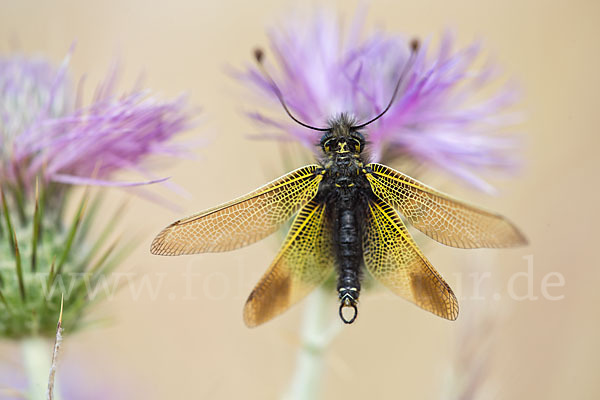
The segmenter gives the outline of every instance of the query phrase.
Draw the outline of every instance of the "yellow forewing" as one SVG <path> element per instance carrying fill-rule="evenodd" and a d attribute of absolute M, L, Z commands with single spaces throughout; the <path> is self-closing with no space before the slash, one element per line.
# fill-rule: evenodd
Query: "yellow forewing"
<path fill-rule="evenodd" d="M 435 270 L 419 249 L 401 220 L 395 210 L 380 200 L 376 200 L 369 203 L 366 225 L 363 235 L 363 243 L 364 259 L 366 268 L 376 279 L 398 295 L 439 316 L 454 321 L 458 315 L 458 302 L 450 287 Z"/>
<path fill-rule="evenodd" d="M 257 284 L 247 300 L 244 311 L 244 320 L 247 326 L 253 327 L 263 323 L 280 314 L 304 297 L 323 282 L 334 270 L 334 257 L 332 245 L 332 234 L 325 218 L 325 205 L 310 201 L 298 214 L 283 246 L 268 270 Z"/>
<path fill-rule="evenodd" d="M 526 244 L 526 239 L 513 224 L 502 216 L 479 208 L 453 198 L 432 188 L 393 169 L 380 164 L 373 163 L 366 166 L 369 171 L 366 175 L 372 190 L 380 199 L 398 209 L 414 227 L 440 243 L 459 248 L 477 248 L 486 247 L 490 248 L 509 247 Z"/>
<path fill-rule="evenodd" d="M 175 222 L 163 230 L 152 242 L 151 253 L 161 255 L 179 255 L 233 250 L 255 242 L 274 232 L 288 219 L 316 195 L 322 175 L 317 173 L 319 165 L 309 165 L 291 172 L 242 197 L 217 207 Z"/>

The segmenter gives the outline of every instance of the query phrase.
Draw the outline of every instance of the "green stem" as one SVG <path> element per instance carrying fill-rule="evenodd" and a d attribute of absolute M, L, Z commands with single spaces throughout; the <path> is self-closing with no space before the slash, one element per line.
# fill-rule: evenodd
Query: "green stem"
<path fill-rule="evenodd" d="M 320 398 L 324 366 L 324 355 L 329 345 L 341 330 L 342 324 L 337 318 L 331 319 L 332 301 L 336 297 L 324 288 L 320 287 L 308 297 L 302 328 L 302 338 L 295 370 L 291 383 L 283 398 L 287 400 L 312 400 Z"/>
<path fill-rule="evenodd" d="M 0 200 L 2 203 L 2 210 L 3 212 L 7 230 L 7 234 L 9 241 L 10 246 L 14 249 L 13 236 L 15 236 L 15 232 L 13 228 L 12 222 L 8 208 L 8 206 L 3 187 L 0 184 Z"/>
<path fill-rule="evenodd" d="M 16 271 L 18 279 L 19 287 L 22 301 L 25 302 L 26 295 L 23 275 L 22 268 L 21 256 L 16 235 L 13 236 L 14 249 L 15 261 Z"/>
<path fill-rule="evenodd" d="M 22 352 L 24 367 L 28 382 L 28 399 L 33 400 L 44 399 L 47 395 L 48 382 L 51 363 L 54 347 L 52 342 L 46 339 L 38 337 L 31 337 L 21 341 Z M 54 400 L 60 400 L 60 391 L 57 387 L 59 383 L 55 383 Z"/>
<path fill-rule="evenodd" d="M 35 204 L 33 220 L 32 246 L 31 255 L 31 271 L 35 273 L 37 268 L 37 247 L 40 236 L 41 213 L 42 210 L 40 204 L 40 190 L 38 180 L 36 180 L 35 195 Z"/>
<path fill-rule="evenodd" d="M 2 292 L 2 290 L 0 287 L 0 302 L 2 302 L 6 308 L 9 313 L 11 311 L 9 306 Z"/>
<path fill-rule="evenodd" d="M 87 189 L 84 193 L 81 201 L 76 215 L 72 223 L 63 249 L 62 254 L 56 267 L 55 273 L 49 276 L 49 284 L 52 284 L 56 276 L 62 273 L 62 268 L 70 254 L 70 251 L 76 234 L 83 218 L 85 212 L 88 196 Z"/>

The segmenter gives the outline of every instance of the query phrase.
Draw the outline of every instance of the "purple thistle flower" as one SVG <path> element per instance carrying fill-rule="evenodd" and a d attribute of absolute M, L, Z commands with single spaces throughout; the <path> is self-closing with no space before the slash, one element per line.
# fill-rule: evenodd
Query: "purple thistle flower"
<path fill-rule="evenodd" d="M 73 184 L 87 184 L 125 186 L 155 182 L 155 178 L 141 166 L 141 161 L 152 154 L 180 155 L 184 153 L 182 148 L 168 142 L 177 134 L 190 127 L 190 117 L 184 97 L 169 101 L 156 100 L 148 91 L 136 91 L 120 96 L 115 95 L 116 69 L 112 70 L 97 91 L 91 104 L 87 106 L 80 105 L 70 84 L 67 71 L 69 55 L 58 69 L 42 60 L 27 59 L 22 57 L 0 57 L 0 179 L 7 181 L 24 183 L 27 187 L 40 175 L 49 181 Z M 121 183 L 108 180 L 117 170 L 132 170 L 142 175 L 151 182 Z"/>
<path fill-rule="evenodd" d="M 474 72 L 473 67 L 481 48 L 477 43 L 458 51 L 453 50 L 453 36 L 446 32 L 435 56 L 428 56 L 430 45 L 428 40 L 421 46 L 414 65 L 404 80 L 401 90 L 390 110 L 380 119 L 366 128 L 372 161 L 389 163 L 399 158 L 406 158 L 443 169 L 484 191 L 493 192 L 493 188 L 473 172 L 481 169 L 512 171 L 518 165 L 513 151 L 518 144 L 517 137 L 498 134 L 498 130 L 514 122 L 503 111 L 516 100 L 516 92 L 505 85 L 483 101 L 477 91 L 495 78 L 494 69 L 490 66 Z M 361 123 L 382 111 L 390 100 L 397 80 L 410 54 L 408 42 L 405 37 L 390 35 L 378 31 L 361 41 L 360 36 L 364 13 L 359 13 L 348 29 L 343 33 L 339 19 L 325 13 L 319 13 L 311 24 L 293 20 L 287 23 L 285 29 L 271 31 L 270 38 L 277 65 L 267 63 L 266 67 L 270 70 L 292 112 L 303 121 L 314 126 L 325 127 L 328 119 L 343 112 L 350 113 Z M 261 136 L 286 140 L 293 139 L 314 150 L 319 138 L 311 131 L 283 118 L 274 119 L 260 112 L 255 112 L 248 115 L 263 126 L 274 128 L 280 133 Z M 278 103 L 273 89 L 256 68 L 250 67 L 241 76 L 263 95 Z M 278 115 L 283 115 L 278 104 Z"/>
<path fill-rule="evenodd" d="M 117 211 L 114 217 L 100 219 L 98 209 L 102 199 L 85 191 L 74 216 L 68 216 L 63 211 L 68 198 L 74 193 L 70 184 L 128 186 L 158 182 L 142 164 L 151 155 L 185 155 L 184 147 L 169 143 L 177 134 L 190 127 L 191 114 L 183 98 L 167 101 L 158 100 L 148 92 L 138 90 L 119 96 L 115 95 L 116 69 L 112 69 L 89 105 L 82 105 L 67 76 L 70 53 L 58 69 L 42 59 L 0 56 L 0 281 L 0 336 L 20 340 L 27 381 L 11 373 L 8 389 L 0 382 L 0 395 L 37 398 L 48 386 L 48 370 L 40 360 L 50 360 L 52 351 L 40 337 L 57 337 L 53 355 L 57 354 L 62 332 L 57 330 L 56 320 L 60 306 L 61 324 L 67 334 L 75 332 L 83 323 L 92 304 L 101 299 L 91 294 L 89 283 L 95 285 L 114 269 L 131 244 L 108 243 L 108 233 L 114 229 L 121 211 Z M 72 373 L 73 381 L 65 384 L 64 398 L 82 398 L 81 379 Z M 146 178 L 145 182 L 115 182 L 113 174 L 124 170 L 137 172 Z M 115 398 L 115 394 L 105 390 L 93 398 Z M 69 288 L 65 294 L 63 280 L 68 279 Z M 56 370 L 56 358 L 52 356 L 53 374 Z"/>
<path fill-rule="evenodd" d="M 95 185 L 130 186 L 159 182 L 143 164 L 150 155 L 185 155 L 184 146 L 172 144 L 171 139 L 190 126 L 191 113 L 183 98 L 165 101 L 157 99 L 147 91 L 134 90 L 121 96 L 115 95 L 116 69 L 112 69 L 98 89 L 89 105 L 81 105 L 80 95 L 69 82 L 68 71 L 69 53 L 61 66 L 55 67 L 42 59 L 33 59 L 17 56 L 0 58 L 0 278 L 4 284 L 0 287 L 0 309 L 10 308 L 11 312 L 0 312 L 0 336 L 19 338 L 34 336 L 54 336 L 56 332 L 55 311 L 62 302 L 61 290 L 40 290 L 37 274 L 46 273 L 48 286 L 59 284 L 65 276 L 80 288 L 65 298 L 65 329 L 70 332 L 78 328 L 90 303 L 85 288 L 87 278 L 78 273 L 85 270 L 94 281 L 115 267 L 117 252 L 125 252 L 126 247 L 107 243 L 107 235 L 95 235 L 90 226 L 103 224 L 105 233 L 114 228 L 116 219 L 96 220 L 101 199 L 85 191 L 74 216 L 67 216 L 64 206 L 73 192 L 71 185 Z M 144 177 L 140 182 L 117 182 L 113 176 L 120 171 L 132 171 Z"/>

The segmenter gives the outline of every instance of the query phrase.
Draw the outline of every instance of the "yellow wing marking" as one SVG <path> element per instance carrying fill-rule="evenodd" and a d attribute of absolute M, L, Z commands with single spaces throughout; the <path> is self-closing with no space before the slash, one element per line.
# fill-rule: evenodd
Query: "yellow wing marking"
<path fill-rule="evenodd" d="M 292 226 L 286 240 L 272 264 L 253 290 L 246 303 L 244 310 L 244 320 L 247 326 L 254 327 L 267 321 L 280 314 L 296 303 L 325 281 L 328 276 L 334 271 L 333 267 L 334 257 L 331 240 L 332 235 L 325 217 L 325 204 L 317 204 L 314 200 L 301 209 Z"/>
<path fill-rule="evenodd" d="M 380 200 L 370 202 L 365 232 L 363 234 L 363 245 L 364 259 L 366 268 L 376 279 L 398 295 L 412 302 L 422 308 L 446 319 L 455 320 L 458 315 L 458 302 L 452 290 L 421 252 L 407 230 L 395 210 Z"/>
<path fill-rule="evenodd" d="M 246 195 L 227 203 L 173 223 L 162 231 L 152 242 L 151 253 L 161 255 L 177 255 L 227 251 L 242 247 L 262 239 L 275 231 L 296 212 L 316 195 L 322 175 L 315 172 L 321 167 L 317 165 L 309 165 L 291 172 Z"/>
<path fill-rule="evenodd" d="M 461 248 L 474 248 L 487 247 L 492 248 L 509 247 L 527 244 L 525 237 L 512 223 L 502 216 L 485 210 L 453 198 L 391 168 L 380 164 L 373 163 L 366 166 L 373 172 L 367 172 L 366 176 L 375 195 L 401 212 L 413 226 L 435 240 L 446 245 Z"/>

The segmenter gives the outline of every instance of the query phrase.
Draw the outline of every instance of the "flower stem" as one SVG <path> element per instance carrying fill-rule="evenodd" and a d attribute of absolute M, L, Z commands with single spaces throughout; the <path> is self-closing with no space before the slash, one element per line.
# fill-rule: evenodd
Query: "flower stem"
<path fill-rule="evenodd" d="M 298 357 L 291 384 L 283 397 L 286 400 L 318 400 L 322 385 L 324 356 L 328 346 L 341 330 L 342 324 L 337 318 L 332 319 L 329 311 L 336 308 L 329 307 L 334 297 L 321 286 L 308 297 L 303 321 L 301 342 L 298 352 Z"/>
<path fill-rule="evenodd" d="M 21 345 L 24 367 L 28 382 L 28 399 L 35 400 L 45 398 L 48 385 L 48 379 L 53 351 L 53 343 L 46 339 L 38 337 L 32 337 L 20 341 Z M 55 383 L 54 396 L 54 400 L 60 400 L 60 392 Z"/>

